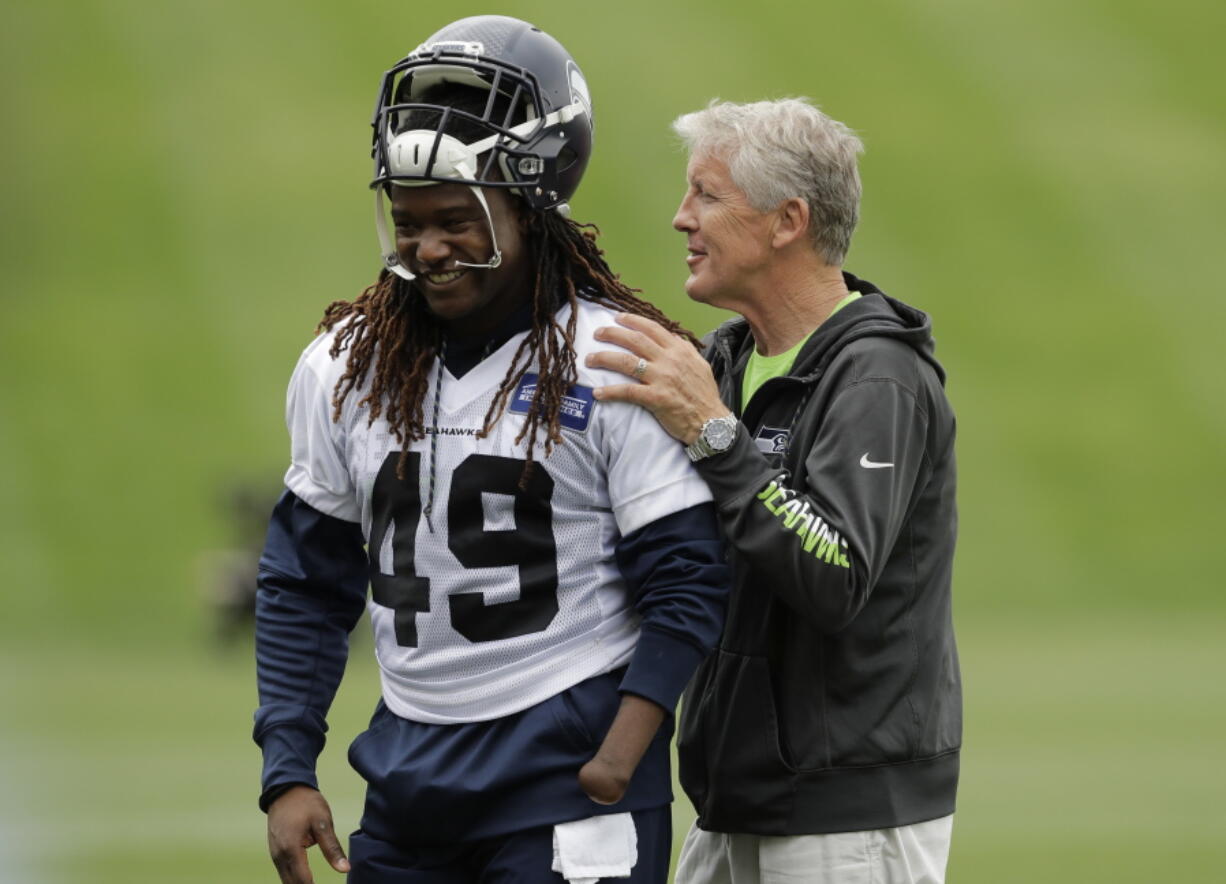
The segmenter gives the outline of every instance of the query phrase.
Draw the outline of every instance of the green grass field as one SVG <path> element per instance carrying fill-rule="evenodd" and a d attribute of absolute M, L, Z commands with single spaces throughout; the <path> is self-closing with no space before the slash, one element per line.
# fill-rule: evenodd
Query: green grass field
<path fill-rule="evenodd" d="M 1214 0 L 868 0 L 856 4 L 515 0 L 499 7 L 555 32 L 581 61 L 596 101 L 597 149 L 574 212 L 600 223 L 610 263 L 669 312 L 703 332 L 721 317 L 685 301 L 682 238 L 667 226 L 681 193 L 684 159 L 667 134 L 670 119 L 711 99 L 808 94 L 864 136 L 865 202 L 849 268 L 931 313 L 959 422 L 961 532 L 955 589 L 967 695 L 965 758 L 951 882 L 1217 881 L 1226 858 L 1226 767 L 1218 756 L 1226 723 L 1226 553 L 1223 265 L 1226 230 L 1226 74 L 1218 48 L 1226 7 Z M 255 796 L 258 756 L 247 735 L 255 694 L 248 649 L 216 653 L 196 574 L 203 553 L 236 541 L 223 499 L 235 482 L 275 488 L 286 454 L 282 412 L 287 375 L 325 303 L 363 288 L 378 266 L 368 195 L 369 112 L 380 72 L 448 18 L 491 9 L 466 3 L 436 11 L 372 1 L 261 0 L 173 6 L 140 0 L 17 0 L 0 10 L 0 153 L 7 173 L 0 208 L 0 371 L 0 599 L 0 881 L 32 883 L 272 881 Z M 340 751 L 373 704 L 373 664 L 361 654 L 340 698 L 323 775 L 339 817 L 353 822 L 361 799 Z"/>
<path fill-rule="evenodd" d="M 1219 623 L 1177 615 L 1160 617 L 961 619 L 960 636 L 967 681 L 966 753 L 949 878 L 951 882 L 1215 882 L 1226 851 L 1222 841 L 1226 784 L 1219 736 L 1226 727 L 1226 681 L 1206 679 L 1222 655 Z M 147 659 L 120 652 L 86 653 L 69 647 L 33 668 L 34 649 L 19 644 L 0 657 L 9 678 L 0 694 L 1 708 L 23 710 L 0 741 L 0 783 L 6 796 L 0 829 L 5 881 L 50 884 L 54 882 L 255 882 L 276 880 L 263 846 L 263 817 L 254 805 L 259 755 L 247 737 L 253 696 L 248 646 L 221 653 L 197 646 Z M 321 762 L 321 781 L 342 830 L 356 828 L 362 792 L 343 755 L 348 742 L 364 725 L 377 694 L 377 677 L 367 642 L 362 642 L 333 713 L 331 741 Z M 673 813 L 679 840 L 693 813 L 680 794 Z M 313 864 L 320 882 L 339 878 L 318 861 Z"/>

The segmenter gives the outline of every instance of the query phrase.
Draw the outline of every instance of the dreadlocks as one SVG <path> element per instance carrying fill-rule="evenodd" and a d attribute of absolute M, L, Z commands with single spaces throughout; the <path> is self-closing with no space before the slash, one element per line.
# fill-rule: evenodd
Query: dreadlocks
<path fill-rule="evenodd" d="M 528 240 L 534 245 L 536 268 L 531 330 L 520 345 L 486 415 L 480 437 L 488 433 L 535 358 L 539 361 L 539 379 L 517 443 L 528 438 L 525 478 L 533 462 L 533 449 L 543 429 L 545 457 L 562 441 L 560 411 L 564 396 L 577 379 L 574 340 L 579 299 L 650 318 L 699 347 L 696 337 L 641 298 L 612 272 L 596 244 L 597 228 L 590 224 L 579 224 L 552 211 L 528 212 Z M 430 369 L 441 348 L 442 328 L 412 284 L 384 269 L 376 282 L 351 301 L 335 301 L 327 307 L 316 332 L 338 328 L 330 352 L 334 359 L 348 347 L 348 363 L 333 392 L 333 419 L 338 421 L 346 397 L 372 374 L 370 389 L 358 404 L 369 409 L 368 424 L 384 414 L 402 449 L 396 472 L 403 479 L 409 442 L 425 437 L 424 402 Z M 557 311 L 564 303 L 572 306 L 564 328 L 558 323 Z"/>

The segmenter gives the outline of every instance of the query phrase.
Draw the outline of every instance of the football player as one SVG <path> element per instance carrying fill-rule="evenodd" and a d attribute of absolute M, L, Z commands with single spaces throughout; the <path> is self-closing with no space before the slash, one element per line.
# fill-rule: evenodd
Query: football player
<path fill-rule="evenodd" d="M 618 376 L 583 366 L 596 329 L 621 312 L 647 316 L 685 334 L 618 280 L 605 263 L 592 230 L 569 220 L 567 206 L 590 156 L 593 128 L 591 98 L 579 67 L 557 41 L 524 21 L 482 15 L 448 24 L 383 77 L 373 123 L 376 221 L 385 267 L 359 298 L 330 305 L 290 381 L 286 410 L 293 450 L 284 493 L 274 510 L 261 563 L 257 615 L 258 707 L 254 734 L 265 755 L 260 806 L 267 811 L 270 852 L 283 882 L 311 882 L 305 849 L 314 844 L 352 882 L 562 881 L 621 876 L 632 882 L 665 882 L 671 849 L 668 739 L 678 694 L 720 634 L 728 579 L 709 493 L 677 444 L 636 405 L 595 403 L 591 390 Z M 365 606 L 370 612 L 383 691 L 369 728 L 350 745 L 349 760 L 368 783 L 365 810 L 345 856 L 314 772 L 328 709 L 345 667 L 348 636 Z"/>

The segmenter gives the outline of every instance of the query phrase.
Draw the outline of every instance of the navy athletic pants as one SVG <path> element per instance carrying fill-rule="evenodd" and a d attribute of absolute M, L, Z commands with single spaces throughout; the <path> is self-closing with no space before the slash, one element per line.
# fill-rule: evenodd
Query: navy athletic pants
<path fill-rule="evenodd" d="M 408 848 L 467 844 L 607 812 L 630 812 L 668 805 L 672 799 L 668 752 L 671 720 L 657 733 L 616 808 L 594 804 L 578 785 L 579 769 L 593 757 L 621 702 L 618 690 L 621 671 L 593 677 L 539 704 L 504 718 L 463 724 L 427 724 L 397 717 L 381 701 L 368 729 L 355 739 L 348 754 L 352 765 L 368 784 L 360 831 L 375 839 Z"/>
<path fill-rule="evenodd" d="M 565 879 L 552 870 L 552 826 L 542 826 L 514 833 L 446 847 L 406 848 L 381 841 L 359 830 L 351 835 L 349 845 L 350 872 L 347 878 L 348 884 L 564 884 Z M 669 805 L 633 812 L 638 841 L 638 860 L 629 879 L 616 879 L 616 884 L 666 884 L 671 850 L 671 815 Z"/>

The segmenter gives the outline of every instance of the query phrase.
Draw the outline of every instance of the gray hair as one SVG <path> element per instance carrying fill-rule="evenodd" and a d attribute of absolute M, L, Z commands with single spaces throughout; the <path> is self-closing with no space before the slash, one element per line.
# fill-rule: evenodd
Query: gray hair
<path fill-rule="evenodd" d="M 804 97 L 740 104 L 713 99 L 706 109 L 679 116 L 671 125 L 692 155 L 716 155 L 727 163 L 732 179 L 757 211 L 767 212 L 794 196 L 806 200 L 810 210 L 809 235 L 815 249 L 828 265 L 841 265 L 850 246 L 851 237 L 858 220 L 861 188 L 856 158 L 863 150 L 863 143 L 850 128 L 824 114 Z"/>

